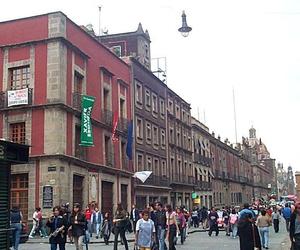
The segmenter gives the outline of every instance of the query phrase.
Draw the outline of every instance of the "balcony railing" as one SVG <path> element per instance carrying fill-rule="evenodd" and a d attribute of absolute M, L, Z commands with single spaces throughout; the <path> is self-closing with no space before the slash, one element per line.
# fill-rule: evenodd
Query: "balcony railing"
<path fill-rule="evenodd" d="M 211 167 L 212 163 L 212 160 L 209 158 L 201 155 L 197 153 L 196 154 L 195 152 L 194 157 L 195 162 L 196 162 L 208 167 Z"/>
<path fill-rule="evenodd" d="M 112 126 L 113 114 L 111 110 L 103 109 L 101 113 L 101 119 L 103 123 L 109 126 Z"/>
<path fill-rule="evenodd" d="M 169 182 L 168 178 L 165 176 L 161 176 L 153 175 L 153 174 L 144 182 L 146 183 L 142 183 L 139 179 L 138 182 L 138 184 L 141 185 L 149 185 L 156 186 L 161 187 L 159 186 L 168 187 L 170 183 Z"/>
<path fill-rule="evenodd" d="M 111 167 L 115 166 L 114 165 L 114 154 L 112 153 L 105 153 L 105 165 Z"/>
<path fill-rule="evenodd" d="M 8 91 L 1 91 L 0 94 L 0 109 L 7 108 L 8 108 Z M 33 105 L 32 104 L 33 94 L 33 90 L 32 88 L 28 88 L 28 104 L 22 104 L 18 105 L 19 106 Z M 17 106 L 17 105 L 10 105 L 13 106 Z"/>
<path fill-rule="evenodd" d="M 72 107 L 77 110 L 81 111 L 82 107 L 81 104 L 82 94 L 77 92 L 75 92 L 73 93 L 72 102 Z"/>
<path fill-rule="evenodd" d="M 118 124 L 118 130 L 125 132 L 127 131 L 128 127 L 128 119 L 121 117 L 119 117 Z"/>
<path fill-rule="evenodd" d="M 212 183 L 207 181 L 196 180 L 196 184 L 195 182 L 196 186 L 195 184 L 196 189 L 201 190 L 207 191 L 212 190 Z"/>
<path fill-rule="evenodd" d="M 75 152 L 75 157 L 76 157 L 82 160 L 87 160 L 87 149 L 84 147 L 78 145 L 77 147 L 76 145 Z"/>

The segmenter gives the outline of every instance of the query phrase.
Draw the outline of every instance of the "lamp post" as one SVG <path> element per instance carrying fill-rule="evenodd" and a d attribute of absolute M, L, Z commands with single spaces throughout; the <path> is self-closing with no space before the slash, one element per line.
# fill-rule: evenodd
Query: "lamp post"
<path fill-rule="evenodd" d="M 182 15 L 182 27 L 181 27 L 177 30 L 183 35 L 181 36 L 186 37 L 190 34 L 188 33 L 193 29 L 187 25 L 185 10 L 184 12 L 183 10 Z"/>

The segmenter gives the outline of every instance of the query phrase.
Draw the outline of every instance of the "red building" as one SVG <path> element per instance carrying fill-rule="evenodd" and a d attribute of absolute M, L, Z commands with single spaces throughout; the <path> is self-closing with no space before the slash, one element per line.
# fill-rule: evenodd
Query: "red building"
<path fill-rule="evenodd" d="M 132 165 L 126 157 L 127 127 L 127 121 L 131 120 L 131 112 L 130 67 L 108 49 L 91 36 L 61 12 L 47 14 L 14 20 L 0 23 L 0 88 L 1 92 L 0 105 L 0 138 L 30 145 L 30 164 L 12 167 L 12 189 L 11 198 L 12 204 L 19 204 L 25 216 L 30 218 L 35 207 L 40 206 L 43 210 L 48 209 L 52 206 L 68 202 L 79 202 L 85 206 L 91 202 L 98 203 L 100 208 L 104 211 L 112 211 L 119 200 L 126 206 L 131 204 L 131 187 Z M 81 111 L 81 95 L 95 96 L 95 101 L 92 116 L 92 123 L 94 147 L 80 147 Z M 119 116 L 116 133 L 119 138 L 118 142 L 111 142 L 113 116 Z"/>

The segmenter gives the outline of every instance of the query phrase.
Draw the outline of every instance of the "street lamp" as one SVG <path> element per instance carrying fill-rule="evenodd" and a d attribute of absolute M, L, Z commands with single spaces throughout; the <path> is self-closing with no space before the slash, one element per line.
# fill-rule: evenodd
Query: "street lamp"
<path fill-rule="evenodd" d="M 185 10 L 184 12 L 183 10 L 182 15 L 182 27 L 181 27 L 177 30 L 183 35 L 181 36 L 186 37 L 190 34 L 188 33 L 193 29 L 187 25 Z"/>

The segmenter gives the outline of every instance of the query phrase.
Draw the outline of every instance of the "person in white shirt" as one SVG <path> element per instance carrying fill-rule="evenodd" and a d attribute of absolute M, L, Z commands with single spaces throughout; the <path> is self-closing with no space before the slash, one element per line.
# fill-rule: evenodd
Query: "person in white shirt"
<path fill-rule="evenodd" d="M 100 238 L 99 237 L 100 229 L 101 229 L 101 225 L 103 221 L 103 217 L 101 213 L 98 208 L 99 207 L 95 207 L 95 209 L 91 217 L 91 223 L 96 234 L 96 239 Z"/>
<path fill-rule="evenodd" d="M 33 233 L 34 235 L 38 227 L 38 220 L 39 222 L 38 216 L 38 212 L 41 210 L 38 206 L 35 210 L 35 212 L 34 212 L 32 217 L 33 219 L 33 226 L 29 235 L 29 238 L 33 238 Z"/>
<path fill-rule="evenodd" d="M 145 209 L 142 213 L 142 218 L 137 221 L 136 228 L 136 233 L 135 237 L 136 243 L 140 250 L 150 250 L 153 245 L 155 237 L 155 228 L 154 223 L 149 217 L 149 211 Z"/>

